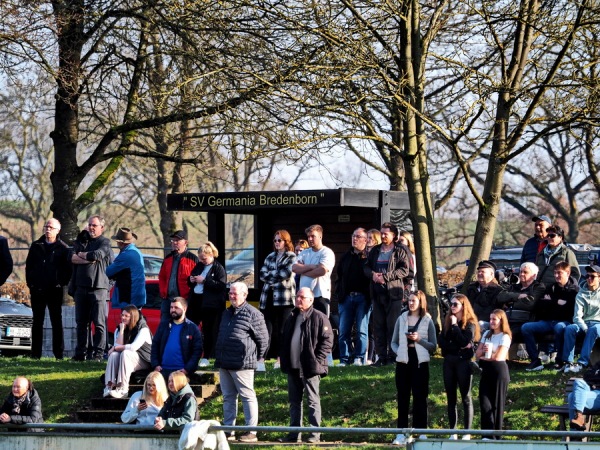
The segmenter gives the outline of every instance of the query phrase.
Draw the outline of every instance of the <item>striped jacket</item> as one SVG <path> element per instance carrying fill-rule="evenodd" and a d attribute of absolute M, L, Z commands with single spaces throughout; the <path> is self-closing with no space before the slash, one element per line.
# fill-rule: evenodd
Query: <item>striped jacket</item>
<path fill-rule="evenodd" d="M 296 292 L 296 287 L 295 278 L 292 272 L 292 266 L 296 261 L 296 255 L 292 252 L 286 252 L 277 262 L 277 252 L 273 252 L 266 257 L 260 272 L 260 279 L 264 284 L 260 299 L 259 308 L 263 310 L 267 308 L 267 301 L 269 288 L 273 290 L 273 306 L 293 306 Z"/>

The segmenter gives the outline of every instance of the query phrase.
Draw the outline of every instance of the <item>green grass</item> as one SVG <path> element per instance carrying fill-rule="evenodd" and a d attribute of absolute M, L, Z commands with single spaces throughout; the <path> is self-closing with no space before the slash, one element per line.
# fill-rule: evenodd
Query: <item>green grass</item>
<path fill-rule="evenodd" d="M 396 396 L 393 365 L 377 369 L 367 367 L 348 366 L 343 368 L 331 368 L 330 375 L 321 380 L 322 416 L 322 425 L 328 427 L 362 427 L 385 428 L 396 426 Z M 28 376 L 34 383 L 42 398 L 44 417 L 47 422 L 53 423 L 74 421 L 74 412 L 87 405 L 91 397 L 100 395 L 102 387 L 98 379 L 104 368 L 102 363 L 77 363 L 66 360 L 58 362 L 47 357 L 37 361 L 21 357 L 11 358 L 0 358 L 0 393 L 3 397 L 8 394 L 13 379 L 18 375 Z M 540 413 L 539 409 L 546 404 L 562 404 L 567 375 L 556 375 L 553 371 L 529 372 L 524 371 L 525 364 L 511 363 L 511 378 L 505 418 L 505 427 L 509 429 L 558 430 L 558 417 Z M 287 426 L 289 422 L 286 375 L 272 369 L 272 364 L 268 364 L 268 372 L 256 374 L 255 385 L 259 402 L 259 425 Z M 430 393 L 429 402 L 430 428 L 448 428 L 446 400 L 443 388 L 441 358 L 437 357 L 432 360 L 430 368 Z M 387 435 L 345 434 L 327 434 L 327 440 L 345 443 L 389 443 L 391 436 Z M 222 397 L 216 396 L 201 407 L 201 418 L 222 420 Z M 479 428 L 478 382 L 480 377 L 474 376 L 473 393 L 475 412 L 473 428 Z M 263 438 L 275 441 L 281 434 L 274 433 Z M 243 423 L 242 407 L 238 423 Z M 459 418 L 463 414 L 459 406 Z"/>

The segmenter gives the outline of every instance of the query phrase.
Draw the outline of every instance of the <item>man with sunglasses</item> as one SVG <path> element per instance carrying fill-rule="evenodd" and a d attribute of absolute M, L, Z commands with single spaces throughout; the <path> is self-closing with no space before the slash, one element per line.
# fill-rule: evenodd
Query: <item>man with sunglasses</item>
<path fill-rule="evenodd" d="M 548 244 L 538 254 L 535 262 L 539 269 L 537 280 L 549 287 L 554 281 L 554 270 L 557 263 L 564 261 L 568 262 L 571 268 L 570 272 L 574 282 L 578 282 L 581 275 L 576 255 L 573 251 L 564 244 L 564 232 L 562 228 L 556 225 L 548 228 L 546 237 Z"/>
<path fill-rule="evenodd" d="M 581 288 L 576 297 L 573 323 L 566 328 L 563 352 L 563 359 L 567 364 L 564 369 L 564 373 L 578 373 L 589 366 L 591 351 L 600 332 L 600 266 L 596 265 L 586 266 L 586 282 Z M 585 335 L 583 344 L 578 362 L 574 364 L 574 352 L 575 342 L 578 335 Z"/>

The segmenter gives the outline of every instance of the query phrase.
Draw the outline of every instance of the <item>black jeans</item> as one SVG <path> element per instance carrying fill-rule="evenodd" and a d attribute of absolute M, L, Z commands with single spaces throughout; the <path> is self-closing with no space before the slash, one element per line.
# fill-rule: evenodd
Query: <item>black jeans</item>
<path fill-rule="evenodd" d="M 391 342 L 396 322 L 402 311 L 402 301 L 396 301 L 392 302 L 385 296 L 373 298 L 372 308 L 373 328 L 375 340 L 375 350 L 379 358 L 388 361 L 394 361 L 396 356 L 391 348 Z"/>
<path fill-rule="evenodd" d="M 48 308 L 52 329 L 52 348 L 55 358 L 60 359 L 64 357 L 64 337 L 62 319 L 63 287 L 55 287 L 42 290 L 31 290 L 31 304 L 33 316 L 32 335 L 32 350 L 31 355 L 34 359 L 42 357 L 43 343 L 43 328 L 46 308 Z"/>
<path fill-rule="evenodd" d="M 265 353 L 265 358 L 267 358 L 270 348 L 274 343 L 274 356 L 279 358 L 280 352 L 280 348 L 282 341 L 282 333 L 283 327 L 286 321 L 291 314 L 293 307 L 292 305 L 286 306 L 274 306 L 271 302 L 267 302 L 266 308 L 261 311 L 264 317 L 269 337 L 269 342 L 268 347 Z M 271 290 L 269 295 L 273 295 Z"/>
<path fill-rule="evenodd" d="M 103 357 L 106 344 L 106 319 L 107 311 L 106 302 L 108 298 L 108 291 L 105 289 L 94 289 L 77 287 L 75 293 L 75 305 L 77 332 L 77 344 L 75 353 L 75 357 L 80 358 L 84 357 L 88 348 L 88 341 L 92 322 L 94 325 L 94 329 L 92 351 L 92 357 Z"/>
<path fill-rule="evenodd" d="M 398 362 L 396 364 L 395 378 L 397 391 L 398 415 L 397 424 L 398 428 L 408 428 L 408 418 L 411 393 L 413 398 L 413 406 L 412 411 L 414 428 L 427 428 L 428 417 L 427 404 L 427 400 L 429 393 L 429 362 L 418 363 L 416 351 L 414 347 L 408 347 L 409 360 L 407 364 Z"/>
<path fill-rule="evenodd" d="M 457 425 L 457 388 L 460 392 L 462 401 L 464 416 L 464 429 L 471 429 L 473 419 L 474 411 L 471 392 L 472 378 L 472 371 L 470 367 L 470 360 L 462 359 L 457 355 L 446 355 L 443 364 L 443 375 L 445 390 L 447 395 L 449 428 L 454 429 Z"/>

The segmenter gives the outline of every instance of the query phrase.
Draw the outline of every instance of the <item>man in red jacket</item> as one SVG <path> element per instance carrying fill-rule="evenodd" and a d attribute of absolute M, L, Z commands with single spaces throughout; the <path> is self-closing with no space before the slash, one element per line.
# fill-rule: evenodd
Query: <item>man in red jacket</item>
<path fill-rule="evenodd" d="M 163 300 L 161 306 L 161 321 L 168 321 L 170 318 L 170 305 L 172 300 L 176 297 L 188 298 L 191 287 L 190 276 L 191 272 L 198 262 L 198 257 L 187 249 L 188 242 L 187 237 L 187 233 L 183 230 L 179 230 L 170 236 L 171 238 L 172 251 L 164 260 L 159 273 L 159 292 Z"/>

